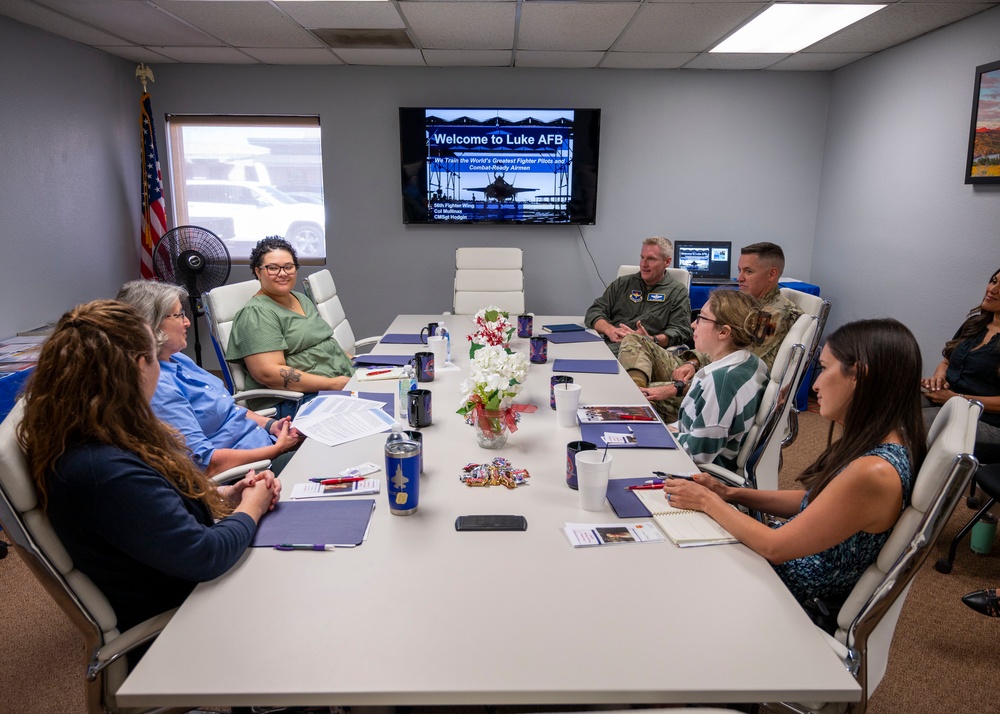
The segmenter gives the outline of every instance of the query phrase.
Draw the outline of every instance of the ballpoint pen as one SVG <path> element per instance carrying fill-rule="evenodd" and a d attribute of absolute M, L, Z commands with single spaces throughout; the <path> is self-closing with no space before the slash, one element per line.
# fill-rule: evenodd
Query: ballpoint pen
<path fill-rule="evenodd" d="M 386 374 L 392 371 L 391 369 L 383 369 L 381 370 L 370 371 L 366 373 L 366 376 L 371 376 L 375 375 Z"/>
<path fill-rule="evenodd" d="M 366 477 L 362 476 L 356 477 L 330 478 L 310 478 L 309 480 L 314 483 L 318 483 L 322 485 L 335 485 L 358 482 L 366 480 Z"/>
<path fill-rule="evenodd" d="M 627 486 L 625 490 L 647 490 L 662 489 L 664 483 L 660 482 L 660 483 L 645 484 L 639 485 Z"/>
<path fill-rule="evenodd" d="M 278 544 L 273 546 L 274 550 L 287 551 L 301 550 L 318 551 L 334 550 L 336 546 L 328 544 Z"/>
<path fill-rule="evenodd" d="M 623 414 L 618 417 L 623 421 L 654 421 L 654 419 L 649 418 L 645 416 L 628 414 Z"/>
<path fill-rule="evenodd" d="M 690 481 L 694 481 L 693 477 L 688 475 L 674 474 L 669 474 L 665 472 L 659 471 L 653 471 L 653 474 L 664 479 L 680 479 Z"/>

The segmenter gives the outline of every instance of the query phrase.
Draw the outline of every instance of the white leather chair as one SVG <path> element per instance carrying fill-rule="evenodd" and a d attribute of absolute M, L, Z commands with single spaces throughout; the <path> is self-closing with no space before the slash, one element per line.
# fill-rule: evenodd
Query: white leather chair
<path fill-rule="evenodd" d="M 680 268 L 668 268 L 665 269 L 668 275 L 682 284 L 689 292 L 691 285 L 691 274 L 688 270 Z M 626 265 L 624 264 L 619 266 L 616 276 L 616 278 L 632 274 L 639 272 L 639 265 Z"/>
<path fill-rule="evenodd" d="M 287 390 L 265 389 L 244 390 L 245 380 L 245 373 L 242 361 L 228 361 L 224 352 L 228 346 L 233 321 L 237 312 L 243 307 L 258 290 L 260 286 L 258 281 L 253 280 L 217 287 L 203 295 L 204 307 L 209 320 L 213 343 L 223 375 L 224 382 L 235 400 L 242 403 L 251 398 L 266 398 L 271 397 L 284 400 L 301 401 L 302 393 Z"/>
<path fill-rule="evenodd" d="M 23 415 L 23 402 L 19 401 L 0 426 L 0 522 L 22 560 L 84 637 L 88 660 L 79 673 L 85 685 L 87 710 L 93 714 L 122 711 L 116 704 L 114 695 L 128 673 L 124 654 L 156 637 L 176 611 L 171 609 L 124 632 L 118 630 L 116 615 L 107 599 L 88 577 L 78 570 L 40 507 L 25 457 L 16 438 L 16 428 Z"/>
<path fill-rule="evenodd" d="M 825 328 L 831 306 L 830 302 L 817 296 L 789 288 L 780 288 L 781 295 L 790 301 L 806 313 L 816 318 L 817 322 L 817 327 L 811 344 L 806 345 L 807 349 L 804 359 L 805 363 L 799 383 L 795 385 L 795 394 L 799 391 L 801 384 L 814 360 Z M 798 434 L 798 416 L 799 411 L 794 405 L 794 398 L 793 404 L 790 412 L 782 445 L 786 447 L 794 442 Z"/>
<path fill-rule="evenodd" d="M 938 414 L 928 434 L 929 450 L 916 478 L 910 506 L 904 510 L 875 563 L 867 569 L 845 602 L 838 616 L 838 629 L 833 637 L 819 630 L 863 689 L 861 701 L 854 704 L 812 702 L 802 703 L 767 704 L 773 710 L 801 714 L 807 712 L 864 714 L 868 700 L 885 674 L 893 632 L 914 576 L 927 557 L 967 486 L 978 465 L 973 455 L 976 427 L 983 405 L 956 396 L 950 399 Z"/>
<path fill-rule="evenodd" d="M 303 280 L 306 292 L 315 304 L 320 315 L 334 329 L 334 336 L 341 348 L 350 355 L 355 355 L 357 348 L 368 347 L 376 344 L 380 338 L 376 336 L 356 340 L 354 333 L 348 321 L 331 274 L 328 269 L 324 269 Z"/>
<path fill-rule="evenodd" d="M 522 250 L 518 248 L 480 248 L 465 247 L 456 249 L 456 270 L 453 299 L 453 314 L 474 314 L 482 308 L 493 305 L 513 315 L 522 314 L 525 309 L 524 286 L 522 267 Z"/>
<path fill-rule="evenodd" d="M 703 464 L 702 469 L 731 484 L 750 488 L 777 489 L 782 440 L 792 407 L 796 390 L 806 366 L 805 357 L 807 345 L 811 343 L 819 322 L 812 315 L 803 314 L 796 321 L 783 340 L 773 363 L 754 422 L 747 434 L 737 458 L 737 468 L 734 472 L 712 464 Z"/>

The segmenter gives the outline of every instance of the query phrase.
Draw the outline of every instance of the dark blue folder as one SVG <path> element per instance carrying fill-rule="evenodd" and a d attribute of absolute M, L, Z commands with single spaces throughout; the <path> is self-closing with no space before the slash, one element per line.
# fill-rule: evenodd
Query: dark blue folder
<path fill-rule="evenodd" d="M 556 344 L 572 343 L 595 342 L 603 341 L 601 337 L 590 332 L 586 331 L 573 331 L 569 332 L 555 333 L 545 335 L 549 343 Z"/>
<path fill-rule="evenodd" d="M 607 448 L 652 448 L 675 449 L 676 445 L 674 440 L 664 425 L 660 422 L 637 422 L 633 421 L 628 423 L 603 423 L 581 424 L 581 439 L 599 445 L 603 444 L 602 439 L 603 434 L 608 432 L 627 434 L 630 426 L 635 438 L 636 444 L 609 444 Z"/>
<path fill-rule="evenodd" d="M 380 366 L 402 366 L 409 363 L 413 360 L 413 355 L 375 355 L 367 354 L 353 357 L 355 366 L 363 366 L 367 367 Z"/>
<path fill-rule="evenodd" d="M 605 360 L 581 359 L 555 359 L 553 363 L 553 372 L 597 373 L 604 374 L 617 374 L 619 370 L 619 363 L 615 359 Z"/>
<path fill-rule="evenodd" d="M 354 546 L 362 544 L 375 504 L 375 499 L 280 501 L 274 510 L 266 514 L 261 520 L 252 543 L 252 547 L 270 547 L 282 544 L 317 544 L 343 546 Z"/>
<path fill-rule="evenodd" d="M 426 344 L 421 338 L 420 334 L 387 333 L 379 339 L 380 344 Z"/>
<path fill-rule="evenodd" d="M 641 485 L 654 478 L 652 475 L 646 478 L 612 479 L 608 481 L 607 498 L 619 518 L 651 517 L 651 514 L 640 499 L 636 496 L 634 492 L 627 489 L 627 487 Z"/>

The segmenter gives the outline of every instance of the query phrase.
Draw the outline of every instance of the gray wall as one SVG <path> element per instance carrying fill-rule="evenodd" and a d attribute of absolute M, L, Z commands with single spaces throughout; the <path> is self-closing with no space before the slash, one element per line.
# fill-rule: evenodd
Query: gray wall
<path fill-rule="evenodd" d="M 138 91 L 133 80 L 134 64 L 0 17 L 0 245 L 4 250 L 0 268 L 0 338 L 56 318 L 73 305 L 100 296 L 113 295 L 125 276 L 132 276 L 138 265 L 139 178 Z"/>
<path fill-rule="evenodd" d="M 520 246 L 524 251 L 527 309 L 548 314 L 582 314 L 603 287 L 584 245 L 588 246 L 605 281 L 613 278 L 619 263 L 636 263 L 641 239 L 656 234 L 693 239 L 731 239 L 738 245 L 765 239 L 780 241 L 790 254 L 789 271 L 807 279 L 812 254 L 830 78 L 828 74 L 469 69 L 242 67 L 173 65 L 158 67 L 154 110 L 161 113 L 319 114 L 323 136 L 329 265 L 357 335 L 383 331 L 399 310 L 434 313 L 450 309 L 455 247 L 466 245 Z M 403 226 L 399 179 L 398 106 L 463 106 L 578 106 L 603 108 L 597 225 L 581 227 Z M 240 280 L 250 276 L 245 268 L 235 268 Z"/>
<path fill-rule="evenodd" d="M 980 297 L 988 274 L 1000 263 L 994 227 L 1000 217 L 1000 195 L 962 184 L 975 66 L 1000 58 L 1000 9 L 995 9 L 831 73 L 359 68 L 157 65 L 152 108 L 161 117 L 166 113 L 318 113 L 323 127 L 329 262 L 359 336 L 380 332 L 398 310 L 437 312 L 449 307 L 454 248 L 463 245 L 518 245 L 525 250 L 528 307 L 538 312 L 581 314 L 602 286 L 583 244 L 589 247 L 606 281 L 621 262 L 634 262 L 640 238 L 657 233 L 692 239 L 731 238 L 737 246 L 767 238 L 781 243 L 789 254 L 787 273 L 819 283 L 835 305 L 831 324 L 878 314 L 894 314 L 917 331 L 927 361 L 935 361 L 941 344 Z M 6 251 L 0 290 L 8 308 L 0 316 L 0 335 L 54 318 L 75 302 L 112 294 L 120 283 L 137 276 L 137 86 L 130 63 L 0 18 L 0 238 Z M 398 186 L 397 106 L 460 104 L 601 106 L 603 122 L 598 225 L 590 227 L 403 227 Z M 167 153 L 162 125 L 158 125 L 162 156 Z M 250 277 L 237 265 L 233 280 Z"/>
<path fill-rule="evenodd" d="M 833 303 L 832 325 L 864 317 L 892 315 L 909 326 L 920 341 L 927 375 L 941 359 L 940 350 L 957 328 L 968 310 L 981 302 L 989 276 L 1000 266 L 1000 186 L 976 187 L 963 184 L 976 66 L 1000 59 L 1000 8 L 996 8 L 839 70 L 834 75 L 812 276 Z"/>

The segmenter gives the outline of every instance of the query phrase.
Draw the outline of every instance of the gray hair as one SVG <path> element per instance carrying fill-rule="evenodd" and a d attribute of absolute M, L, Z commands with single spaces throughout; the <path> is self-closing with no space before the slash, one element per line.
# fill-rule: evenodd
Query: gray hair
<path fill-rule="evenodd" d="M 658 247 L 661 252 L 663 260 L 670 260 L 673 255 L 673 248 L 670 240 L 661 236 L 647 237 L 643 242 L 642 246 L 652 245 Z"/>
<path fill-rule="evenodd" d="M 186 289 L 178 285 L 150 280 L 135 280 L 124 284 L 116 296 L 116 300 L 130 305 L 135 308 L 153 330 L 157 354 L 167 340 L 167 335 L 160 330 L 161 323 L 173 310 L 175 301 L 180 300 L 183 305 L 188 296 Z"/>

